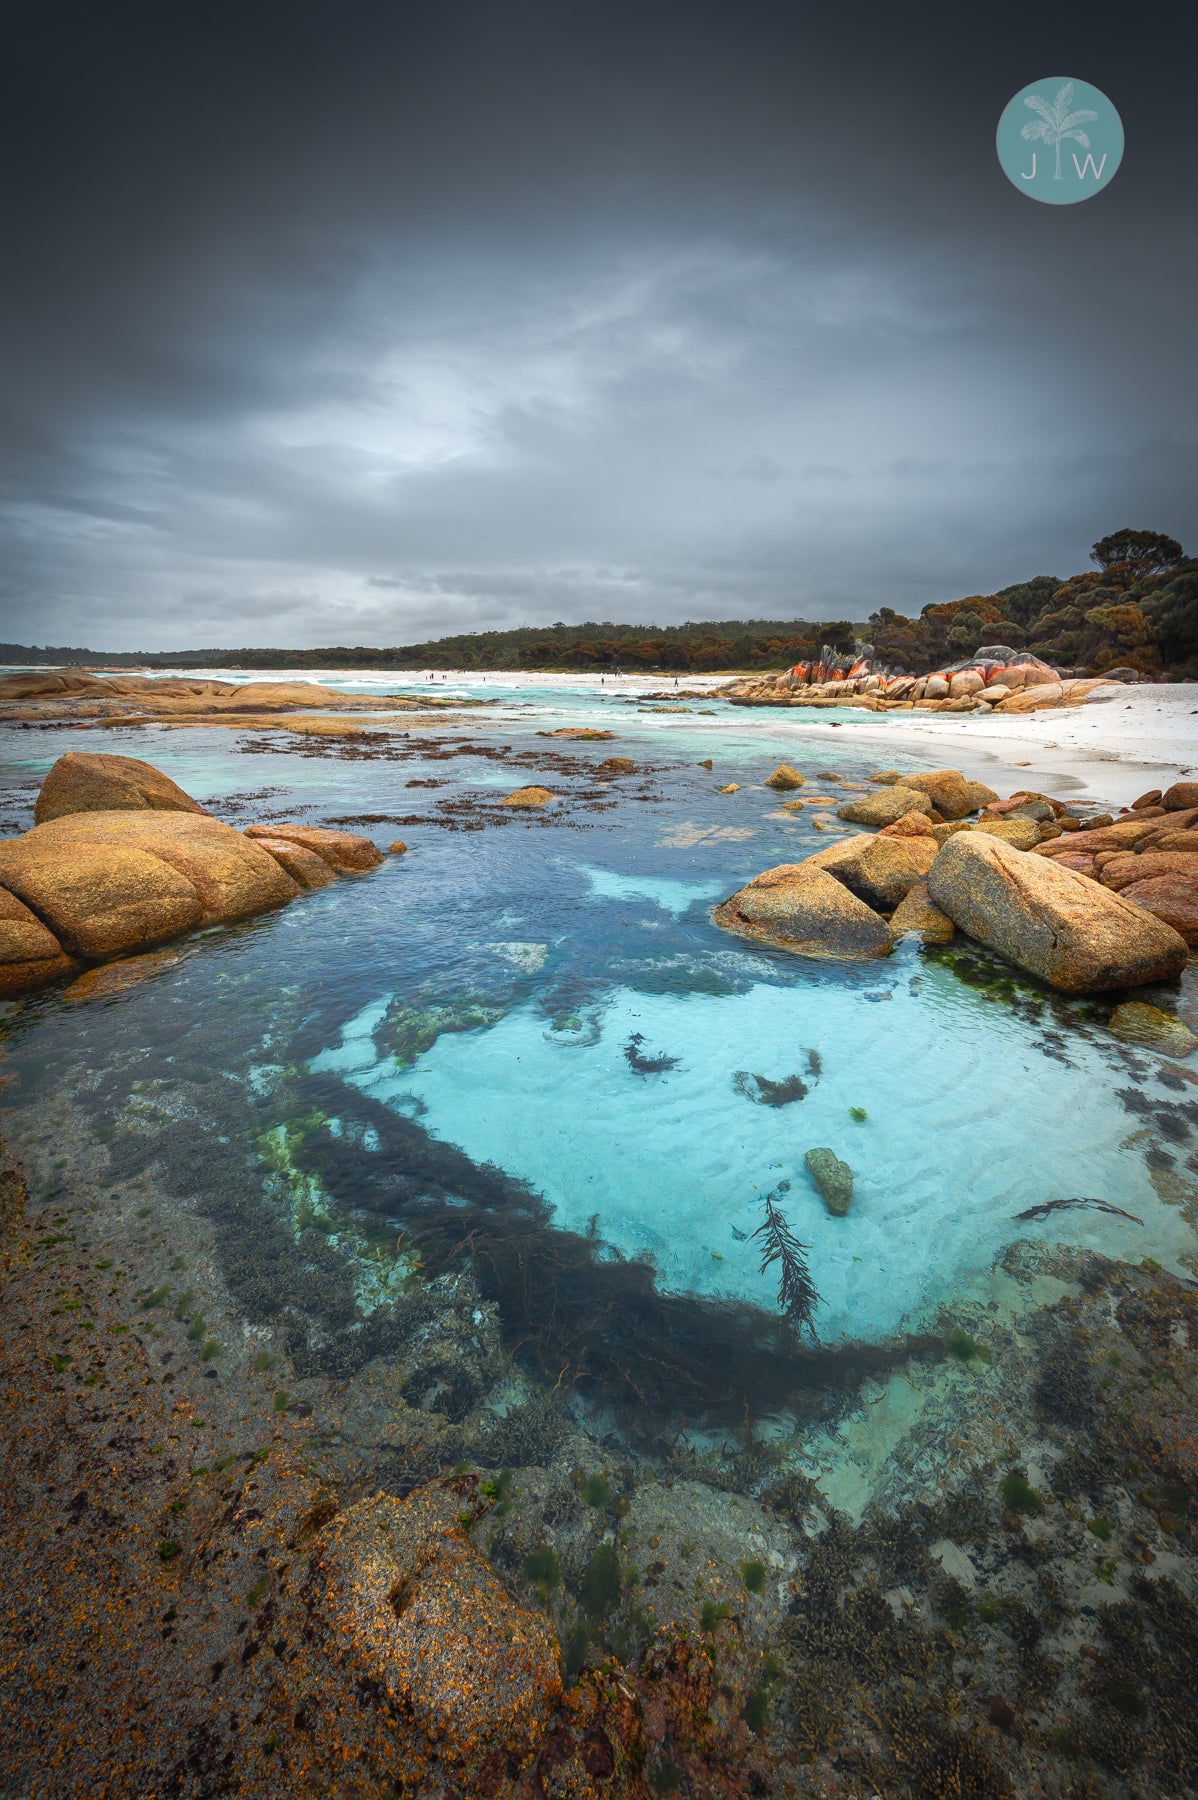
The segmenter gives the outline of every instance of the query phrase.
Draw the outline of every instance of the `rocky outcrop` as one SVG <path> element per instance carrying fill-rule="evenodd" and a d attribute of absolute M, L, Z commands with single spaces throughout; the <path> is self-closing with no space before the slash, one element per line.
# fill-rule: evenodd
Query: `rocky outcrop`
<path fill-rule="evenodd" d="M 1198 868 L 1193 875 L 1175 871 L 1166 875 L 1159 875 L 1132 883 L 1123 888 L 1122 897 L 1148 912 L 1178 933 L 1190 945 L 1198 945 Z"/>
<path fill-rule="evenodd" d="M 25 992 L 77 971 L 78 965 L 127 956 L 201 926 L 232 923 L 266 912 L 343 875 L 372 869 L 385 860 L 370 839 L 352 833 L 286 825 L 250 828 L 244 833 L 212 817 L 158 770 L 133 758 L 69 754 L 54 765 L 39 797 L 37 826 L 19 837 L 0 840 L 0 997 Z"/>
<path fill-rule="evenodd" d="M 887 922 L 824 869 L 812 866 L 810 862 L 782 865 L 764 872 L 715 909 L 714 921 L 725 930 L 799 954 L 831 958 L 866 959 L 889 955 L 893 942 Z"/>
<path fill-rule="evenodd" d="M 899 837 L 867 836 L 862 834 L 833 845 L 805 860 L 803 867 L 824 870 L 847 887 L 870 907 L 886 911 L 896 907 L 909 891 L 926 876 L 938 853 L 939 847 L 931 837 Z"/>
<path fill-rule="evenodd" d="M 39 824 L 79 812 L 156 811 L 204 814 L 205 810 L 162 772 L 140 760 L 118 755 L 69 752 L 58 758 L 45 778 L 35 806 L 35 821 Z"/>
<path fill-rule="evenodd" d="M 736 705 L 798 706 L 813 707 L 850 706 L 876 711 L 898 708 L 982 713 L 1035 710 L 1045 707 L 1082 704 L 1096 688 L 1111 684 L 1112 676 L 1087 679 L 1065 678 L 1034 656 L 1003 645 L 979 648 L 973 659 L 920 676 L 898 673 L 874 665 L 870 655 L 855 657 L 824 648 L 818 659 L 799 663 L 781 674 L 740 678 L 727 684 L 718 695 Z"/>
<path fill-rule="evenodd" d="M 928 875 L 929 898 L 962 931 L 1063 992 L 1084 993 L 1128 987 L 1174 978 L 1186 964 L 1186 941 L 1168 925 L 1077 872 L 1014 849 L 988 834 L 962 831 L 943 846 Z"/>

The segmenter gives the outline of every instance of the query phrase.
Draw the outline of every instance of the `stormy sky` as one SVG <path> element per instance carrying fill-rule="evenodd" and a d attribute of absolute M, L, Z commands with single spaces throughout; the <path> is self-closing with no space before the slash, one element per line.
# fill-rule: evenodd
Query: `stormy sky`
<path fill-rule="evenodd" d="M 5 639 L 113 649 L 407 643 L 444 632 L 587 619 L 865 616 L 1083 567 L 1093 538 L 1127 524 L 1198 542 L 1193 145 L 1186 86 L 1198 43 L 1180 8 L 840 6 L 748 0 L 381 5 L 54 5 L 10 15 L 0 82 L 0 602 Z M 1103 195 L 1075 207 L 1039 206 L 1011 188 L 995 161 L 994 130 L 1003 104 L 1027 82 L 1065 72 L 1098 85 L 1120 108 L 1128 138 L 1123 168 Z"/>

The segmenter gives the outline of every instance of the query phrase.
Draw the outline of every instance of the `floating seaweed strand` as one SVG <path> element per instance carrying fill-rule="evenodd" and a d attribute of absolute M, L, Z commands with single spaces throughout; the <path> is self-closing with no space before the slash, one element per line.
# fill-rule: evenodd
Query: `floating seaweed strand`
<path fill-rule="evenodd" d="M 820 1342 L 812 1318 L 813 1308 L 822 1300 L 811 1278 L 805 1254 L 807 1247 L 795 1237 L 786 1220 L 775 1204 L 775 1196 L 789 1191 L 790 1182 L 784 1181 L 765 1198 L 766 1219 L 751 1235 L 762 1240 L 765 1253 L 759 1269 L 763 1275 L 774 1262 L 780 1263 L 778 1304 L 781 1311 L 798 1334 L 807 1329 L 814 1343 Z"/>

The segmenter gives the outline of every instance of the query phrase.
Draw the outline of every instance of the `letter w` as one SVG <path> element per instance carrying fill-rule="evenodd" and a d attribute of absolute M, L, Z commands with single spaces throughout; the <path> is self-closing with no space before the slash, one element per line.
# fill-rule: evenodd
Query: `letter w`
<path fill-rule="evenodd" d="M 1109 153 L 1103 153 L 1101 163 L 1096 165 L 1092 154 L 1088 152 L 1084 164 L 1079 162 L 1075 152 L 1071 156 L 1079 179 L 1084 179 L 1088 171 L 1093 174 L 1095 180 L 1100 180 Z"/>

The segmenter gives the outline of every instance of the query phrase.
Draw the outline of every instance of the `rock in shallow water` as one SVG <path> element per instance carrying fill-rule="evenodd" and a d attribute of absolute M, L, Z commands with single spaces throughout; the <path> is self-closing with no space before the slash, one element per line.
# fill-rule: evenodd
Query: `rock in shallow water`
<path fill-rule="evenodd" d="M 805 785 L 806 777 L 789 765 L 781 764 L 765 780 L 764 785 L 769 788 L 779 790 L 794 789 Z"/>
<path fill-rule="evenodd" d="M 847 1215 L 851 1204 L 853 1189 L 853 1174 L 849 1165 L 838 1158 L 831 1149 L 825 1147 L 809 1148 L 805 1154 L 805 1163 L 813 1182 L 821 1196 L 829 1213 L 838 1216 Z"/>
<path fill-rule="evenodd" d="M 798 954 L 842 958 L 873 958 L 889 954 L 894 945 L 889 927 L 883 919 L 836 878 L 809 862 L 782 865 L 764 872 L 715 909 L 714 920 L 720 927 Z"/>
<path fill-rule="evenodd" d="M 243 835 L 252 840 L 282 840 L 306 849 L 322 859 L 332 869 L 340 873 L 363 872 L 382 865 L 384 858 L 371 839 L 361 834 L 324 827 L 313 827 L 285 824 L 276 826 L 249 826 Z"/>
<path fill-rule="evenodd" d="M 1141 1043 L 1174 1057 L 1187 1057 L 1198 1044 L 1198 1038 L 1181 1019 L 1150 1004 L 1131 1002 L 1116 1007 L 1107 1027 L 1115 1035 L 1128 1041 Z"/>
<path fill-rule="evenodd" d="M 1187 959 L 1187 943 L 1171 927 L 1080 874 L 1037 855 L 1016 850 L 989 834 L 972 831 L 957 834 L 943 846 L 927 876 L 930 900 L 965 933 L 1051 985 L 1069 993 L 1096 992 L 1172 979 L 1181 972 Z"/>

